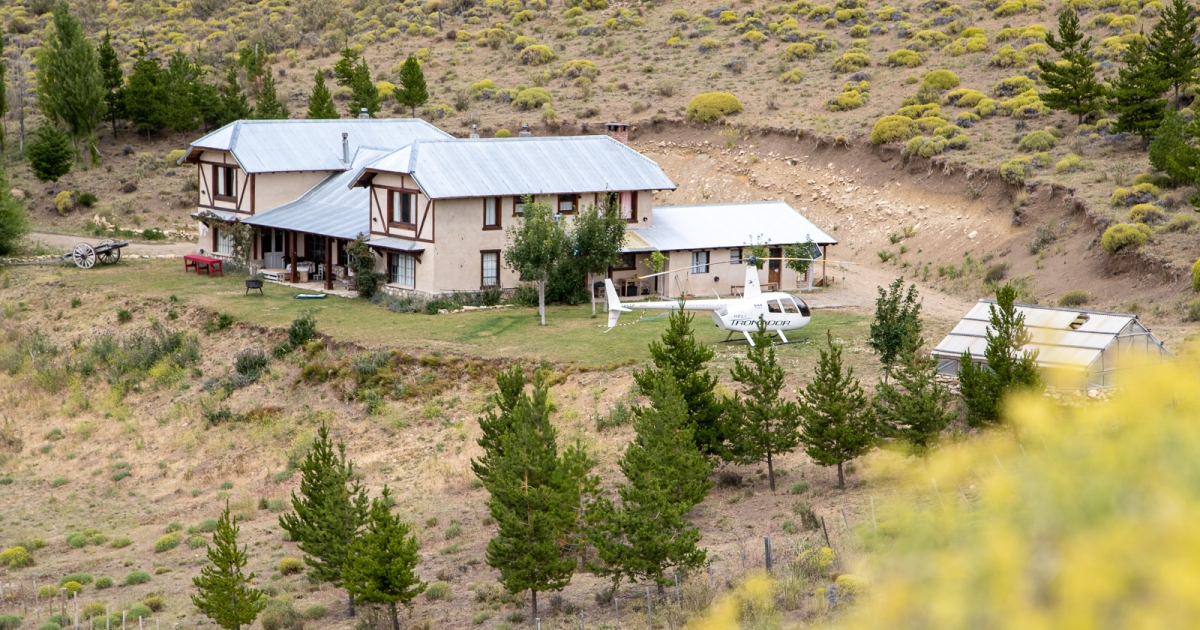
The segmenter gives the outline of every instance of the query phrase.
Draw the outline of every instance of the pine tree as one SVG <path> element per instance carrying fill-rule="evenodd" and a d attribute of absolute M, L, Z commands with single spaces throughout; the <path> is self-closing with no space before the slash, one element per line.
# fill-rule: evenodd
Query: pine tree
<path fill-rule="evenodd" d="M 955 414 L 950 410 L 951 398 L 949 390 L 937 381 L 936 361 L 927 355 L 914 351 L 903 357 L 894 384 L 882 383 L 876 385 L 877 396 L 874 402 L 874 411 L 882 437 L 898 438 L 908 444 L 914 454 L 925 455 L 937 442 L 941 432 L 953 421 Z M 918 348 L 923 344 L 919 341 L 912 345 Z"/>
<path fill-rule="evenodd" d="M 827 331 L 827 349 L 820 350 L 820 359 L 812 380 L 806 385 L 803 396 L 799 403 L 801 419 L 801 432 L 800 441 L 804 444 L 806 452 L 816 463 L 826 466 L 837 465 L 838 471 L 839 487 L 844 487 L 843 464 L 868 452 L 874 443 L 875 427 L 871 406 L 852 368 L 843 366 L 841 347 L 834 343 L 831 332 Z"/>
<path fill-rule="evenodd" d="M 633 373 L 634 381 L 642 391 L 651 391 L 663 374 L 672 376 L 685 403 L 689 422 L 697 448 L 707 455 L 720 455 L 725 438 L 725 431 L 722 419 L 724 408 L 715 391 L 718 378 L 708 370 L 707 365 L 714 355 L 714 351 L 703 343 L 696 340 L 692 326 L 694 314 L 675 310 L 669 314 L 668 325 L 660 340 L 652 341 L 649 346 L 653 367 Z"/>
<path fill-rule="evenodd" d="M 1191 183 L 1200 182 L 1200 150 L 1195 146 L 1196 130 L 1195 122 L 1185 123 L 1180 115 L 1172 110 L 1165 114 L 1148 147 L 1148 159 L 1156 169 L 1165 173 L 1178 183 Z"/>
<path fill-rule="evenodd" d="M 205 71 L 180 51 L 176 51 L 169 60 L 163 76 L 164 89 L 163 94 L 164 107 L 161 123 L 176 132 L 185 132 L 194 130 L 199 126 L 201 117 L 201 107 L 200 100 L 203 96 L 201 89 L 205 75 Z"/>
<path fill-rule="evenodd" d="M 253 47 L 244 47 L 239 50 L 237 64 L 245 70 L 247 83 L 251 86 L 251 90 L 256 93 L 268 70 L 267 61 L 267 56 L 257 44 Z"/>
<path fill-rule="evenodd" d="M 199 593 L 191 597 L 192 602 L 202 613 L 227 630 L 238 630 L 243 626 L 251 626 L 265 605 L 263 592 L 248 585 L 256 577 L 252 571 L 249 575 L 242 574 L 247 562 L 246 547 L 239 548 L 237 542 L 238 528 L 231 518 L 228 501 L 219 519 L 207 552 L 209 563 L 201 569 L 201 575 L 192 580 Z"/>
<path fill-rule="evenodd" d="M 1154 57 L 1147 53 L 1146 42 L 1139 38 L 1131 40 L 1124 57 L 1125 67 L 1119 69 L 1110 97 L 1110 108 L 1119 114 L 1113 130 L 1117 132 L 1135 133 L 1142 137 L 1145 146 L 1155 134 L 1164 117 L 1167 101 L 1161 97 L 1169 86 Z"/>
<path fill-rule="evenodd" d="M 1037 64 L 1041 72 L 1040 79 L 1051 89 L 1041 94 L 1041 98 L 1048 107 L 1076 114 L 1081 124 L 1084 115 L 1102 107 L 1106 89 L 1097 81 L 1094 67 L 1089 55 L 1092 39 L 1084 36 L 1080 28 L 1078 17 L 1073 9 L 1065 9 L 1059 16 L 1058 38 L 1052 33 L 1047 34 L 1045 41 L 1048 46 L 1060 54 L 1061 61 L 1038 60 Z"/>
<path fill-rule="evenodd" d="M 326 86 L 325 78 L 321 70 L 317 70 L 314 86 L 308 99 L 307 114 L 307 119 L 335 119 L 339 118 L 330 92 Z"/>
<path fill-rule="evenodd" d="M 272 68 L 267 67 L 257 99 L 254 112 L 254 118 L 264 120 L 288 119 L 290 113 L 285 104 L 278 99 L 275 81 Z"/>
<path fill-rule="evenodd" d="M 124 78 L 117 53 L 111 42 L 110 32 L 106 29 L 104 37 L 98 49 L 98 64 L 101 76 L 104 93 L 105 112 L 104 119 L 112 125 L 113 139 L 117 139 L 117 121 L 125 118 L 121 102 L 121 91 L 124 84 Z"/>
<path fill-rule="evenodd" d="M 1180 88 L 1196 81 L 1200 70 L 1200 46 L 1196 45 L 1197 26 L 1193 18 L 1193 6 L 1186 0 L 1174 0 L 1164 8 L 1160 19 L 1153 29 L 1148 41 L 1148 52 L 1160 74 L 1160 78 L 1174 90 L 1174 104 L 1177 112 L 1183 105 L 1179 98 Z"/>
<path fill-rule="evenodd" d="M 520 366 L 516 364 L 508 370 L 499 372 L 496 378 L 498 391 L 490 395 L 487 409 L 479 421 L 482 436 L 476 441 L 485 453 L 477 460 L 472 460 L 472 470 L 480 480 L 486 482 L 492 467 L 504 454 L 503 445 L 503 438 L 514 430 L 515 417 L 518 407 L 529 408 L 521 413 L 543 412 L 548 414 L 553 410 L 548 400 L 548 388 L 541 372 L 535 372 L 532 393 L 525 393 L 527 381 Z"/>
<path fill-rule="evenodd" d="M 139 46 L 128 81 L 122 92 L 121 100 L 124 114 L 137 129 L 148 133 L 152 130 L 161 127 L 163 118 L 166 114 L 166 81 L 159 62 L 150 52 L 143 41 Z"/>
<path fill-rule="evenodd" d="M 910 285 L 906 292 L 903 289 L 903 277 L 899 277 L 889 287 L 887 291 L 879 287 L 874 321 L 870 324 L 870 336 L 868 344 L 876 353 L 884 367 L 884 383 L 888 382 L 892 368 L 899 359 L 911 349 L 905 347 L 908 341 L 920 337 L 923 325 L 920 316 L 921 303 L 917 301 L 918 296 L 915 284 Z"/>
<path fill-rule="evenodd" d="M 389 488 L 385 485 L 379 498 L 373 499 L 364 532 L 350 544 L 348 559 L 342 570 L 342 579 L 348 591 L 360 601 L 387 605 L 392 621 L 393 630 L 400 630 L 397 602 L 409 606 L 414 598 L 425 590 L 426 584 L 420 580 L 415 571 L 420 559 L 417 539 L 408 525 L 390 511 L 391 497 Z"/>
<path fill-rule="evenodd" d="M 494 427 L 503 431 L 492 436 L 496 439 L 480 440 L 487 450 L 482 459 L 485 472 L 480 478 L 490 495 L 487 505 L 498 529 L 486 548 L 486 563 L 500 572 L 499 580 L 510 593 L 531 592 L 533 617 L 537 617 L 537 593 L 558 590 L 569 583 L 575 564 L 572 558 L 564 554 L 561 544 L 574 523 L 572 508 L 565 500 L 562 465 L 557 453 L 556 432 L 549 418 L 551 408 L 547 396 L 537 395 L 536 390 L 546 388 L 543 381 L 536 379 L 534 396 L 520 396 L 507 419 L 507 430 L 501 424 Z"/>
<path fill-rule="evenodd" d="M 4 37 L 0 33 L 0 153 L 6 149 L 6 124 L 2 123 L 9 109 L 7 89 L 7 60 L 4 56 Z"/>
<path fill-rule="evenodd" d="M 6 255 L 14 251 L 18 245 L 31 228 L 28 212 L 24 202 L 12 195 L 7 172 L 0 166 L 0 255 Z"/>
<path fill-rule="evenodd" d="M 359 533 L 367 517 L 368 507 L 366 492 L 355 479 L 356 475 L 352 462 L 346 460 L 344 444 L 339 442 L 335 447 L 329 436 L 327 427 L 321 425 L 317 437 L 300 468 L 301 474 L 300 496 L 293 492 L 291 501 L 294 512 L 281 515 L 280 524 L 306 555 L 304 559 L 309 568 L 308 573 L 313 580 L 340 586 L 351 543 Z M 354 595 L 352 591 L 349 595 L 349 614 L 354 615 Z"/>
<path fill-rule="evenodd" d="M 45 121 L 37 129 L 27 147 L 27 153 L 33 173 L 39 181 L 54 181 L 53 192 L 57 195 L 57 181 L 71 171 L 73 159 L 73 153 L 66 133 L 53 122 Z"/>
<path fill-rule="evenodd" d="M 580 569 L 587 566 L 588 557 L 592 555 L 604 517 L 608 511 L 600 506 L 611 505 L 602 499 L 600 487 L 600 477 L 592 473 L 598 461 L 589 456 L 582 440 L 577 438 L 575 442 L 569 445 L 562 453 L 561 462 L 563 502 L 570 508 L 571 516 L 566 532 L 566 543 L 564 551 L 577 558 Z"/>
<path fill-rule="evenodd" d="M 342 51 L 340 60 L 334 64 L 334 73 L 339 86 L 351 88 L 351 95 L 349 103 L 350 117 L 357 118 L 362 110 L 366 109 L 369 116 L 374 117 L 380 110 L 380 101 L 377 89 L 371 81 L 370 71 L 365 59 L 361 59 L 358 50 L 347 48 Z"/>
<path fill-rule="evenodd" d="M 53 32 L 46 38 L 37 54 L 37 91 L 40 109 L 50 118 L 62 123 L 77 148 L 80 142 L 86 142 L 94 158 L 98 156 L 90 140 L 104 112 L 104 89 L 95 50 L 84 36 L 79 20 L 70 14 L 68 2 L 60 0 L 53 10 Z"/>
<path fill-rule="evenodd" d="M 250 118 L 251 112 L 250 107 L 238 81 L 238 71 L 237 66 L 231 66 L 226 73 L 226 79 L 219 89 L 219 103 L 217 109 L 217 126 L 223 126 L 231 122 Z"/>
<path fill-rule="evenodd" d="M 604 534 L 598 541 L 599 556 L 606 566 L 598 572 L 613 576 L 615 588 L 621 578 L 653 580 L 661 593 L 669 579 L 668 570 L 693 569 L 704 565 L 706 550 L 697 547 L 701 537 L 699 530 L 685 518 L 695 505 L 704 500 L 711 486 L 708 476 L 711 471 L 710 461 L 695 447 L 688 420 L 686 404 L 671 376 L 664 373 L 656 381 L 652 389 L 644 392 L 650 399 L 649 406 L 634 409 L 636 436 L 626 448 L 619 465 L 626 480 L 619 488 L 620 505 L 608 509 Z"/>
<path fill-rule="evenodd" d="M 1007 396 L 1014 392 L 1039 390 L 1043 385 L 1040 373 L 1036 363 L 1037 351 L 1022 350 L 1031 338 L 1024 325 L 1024 315 L 1015 308 L 1016 289 L 1009 283 L 997 289 L 996 303 L 989 307 L 989 323 L 985 335 L 987 344 L 984 357 L 986 365 L 977 365 L 969 350 L 961 355 L 959 375 L 960 391 L 966 404 L 968 424 L 976 427 L 999 423 L 1001 406 Z"/>
<path fill-rule="evenodd" d="M 396 99 L 399 104 L 410 107 L 412 117 L 415 117 L 415 108 L 426 104 L 429 99 L 425 78 L 420 63 L 414 56 L 410 55 L 403 64 L 399 72 L 400 85 L 394 93 Z"/>
<path fill-rule="evenodd" d="M 777 360 L 775 350 L 766 329 L 765 320 L 760 316 L 757 330 L 752 336 L 754 343 L 748 347 L 746 361 L 735 359 L 735 364 L 731 371 L 731 379 L 742 385 L 742 391 L 726 405 L 728 412 L 728 424 L 725 432 L 729 439 L 731 459 L 741 463 L 754 463 L 766 460 L 770 491 L 775 492 L 774 457 L 790 452 L 797 446 L 799 439 L 797 429 L 799 422 L 798 409 L 794 402 L 783 400 L 780 395 L 784 382 L 784 372 Z"/>

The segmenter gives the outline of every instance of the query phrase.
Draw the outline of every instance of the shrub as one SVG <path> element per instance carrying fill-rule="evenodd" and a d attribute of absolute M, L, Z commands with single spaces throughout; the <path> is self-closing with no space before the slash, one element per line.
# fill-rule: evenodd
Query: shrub
<path fill-rule="evenodd" d="M 1191 287 L 1194 292 L 1200 292 L 1200 259 L 1197 259 L 1192 268 L 1192 276 Z"/>
<path fill-rule="evenodd" d="M 55 586 L 47 584 L 38 588 L 37 595 L 37 599 L 45 599 L 53 597 L 58 594 L 57 588 Z"/>
<path fill-rule="evenodd" d="M 994 96 L 1009 97 L 1035 89 L 1036 85 L 1032 79 L 1024 76 L 1015 76 L 1006 78 L 992 86 L 992 92 Z"/>
<path fill-rule="evenodd" d="M 594 62 L 587 60 L 571 60 L 564 64 L 560 69 L 565 78 L 572 79 L 579 77 L 586 77 L 590 79 L 596 78 L 601 72 Z"/>
<path fill-rule="evenodd" d="M 293 347 L 297 348 L 301 347 L 317 335 L 316 324 L 316 319 L 312 313 L 305 311 L 298 317 L 294 319 L 288 330 L 288 341 Z"/>
<path fill-rule="evenodd" d="M 785 84 L 798 84 L 803 80 L 804 74 L 798 69 L 791 69 L 793 70 L 786 71 L 780 74 L 779 81 Z"/>
<path fill-rule="evenodd" d="M 1130 206 L 1138 204 L 1152 202 L 1157 196 L 1159 191 L 1157 187 L 1149 183 L 1144 183 L 1140 184 L 1136 184 L 1131 188 L 1116 188 L 1110 197 L 1110 203 L 1115 206 Z"/>
<path fill-rule="evenodd" d="M 1155 205 L 1143 203 L 1134 205 L 1129 212 L 1129 217 L 1130 221 L 1148 224 L 1155 224 L 1165 221 L 1167 217 L 1166 212 L 1161 208 Z"/>
<path fill-rule="evenodd" d="M 724 117 L 742 112 L 744 108 L 741 102 L 733 94 L 725 92 L 711 92 L 698 95 L 692 99 L 686 110 L 686 118 L 689 122 L 700 123 L 709 123 L 718 121 Z"/>
<path fill-rule="evenodd" d="M 154 612 L 161 611 L 165 606 L 163 598 L 159 595 L 155 594 L 150 594 L 142 601 L 142 605 Z"/>
<path fill-rule="evenodd" d="M 89 192 L 82 192 L 78 195 L 77 202 L 81 205 L 89 208 L 93 206 L 98 200 L 97 196 L 93 193 Z"/>
<path fill-rule="evenodd" d="M 112 540 L 110 544 L 111 548 L 123 548 L 128 546 L 132 544 L 131 539 L 127 537 L 117 537 Z"/>
<path fill-rule="evenodd" d="M 535 44 L 524 48 L 520 55 L 521 63 L 525 65 L 536 66 L 542 65 L 551 62 L 555 57 L 554 52 L 547 46 Z"/>
<path fill-rule="evenodd" d="M 944 104 L 965 108 L 970 108 L 975 106 L 987 96 L 978 90 L 966 88 L 961 88 L 949 92 L 945 97 Z"/>
<path fill-rule="evenodd" d="M 1089 161 L 1083 160 L 1081 156 L 1071 153 L 1055 164 L 1055 172 L 1059 174 L 1064 174 L 1089 169 L 1093 164 Z"/>
<path fill-rule="evenodd" d="M 127 309 L 122 309 L 117 310 L 117 318 L 120 323 L 129 323 L 132 319 L 132 313 Z"/>
<path fill-rule="evenodd" d="M 835 60 L 832 67 L 833 71 L 844 74 L 855 72 L 866 66 L 870 65 L 870 59 L 865 53 L 854 51 L 848 51 Z"/>
<path fill-rule="evenodd" d="M 165 533 L 172 533 L 177 532 L 182 530 L 183 528 L 182 524 L 176 521 L 172 521 L 167 525 L 165 529 Z M 238 370 L 239 372 L 242 370 Z"/>
<path fill-rule="evenodd" d="M 235 359 L 235 369 L 236 373 L 252 380 L 258 378 L 266 368 L 269 362 L 267 355 L 260 349 L 254 348 L 245 350 L 236 354 Z M 181 530 L 183 526 L 173 522 L 171 526 L 179 526 L 174 529 L 168 528 L 168 533 Z"/>
<path fill-rule="evenodd" d="M 1104 233 L 1101 239 L 1101 244 L 1105 252 L 1113 254 L 1128 248 L 1138 248 L 1144 245 L 1148 240 L 1151 232 L 1149 227 L 1144 224 L 1131 224 L 1124 223 L 1111 226 Z"/>
<path fill-rule="evenodd" d="M 438 581 L 429 584 L 424 593 L 426 598 L 431 601 L 444 600 L 451 600 L 451 595 L 450 586 L 447 582 Z"/>
<path fill-rule="evenodd" d="M 147 619 L 153 617 L 153 611 L 145 605 L 136 605 L 129 609 L 128 614 L 128 618 L 131 620 L 136 620 L 140 618 Z"/>
<path fill-rule="evenodd" d="M 815 45 L 808 43 L 794 43 L 789 45 L 781 54 L 781 58 L 785 61 L 796 61 L 810 59 L 814 57 L 816 52 Z"/>
<path fill-rule="evenodd" d="M 1087 304 L 1090 298 L 1089 294 L 1085 291 L 1081 290 L 1072 290 L 1061 295 L 1058 300 L 1059 307 L 1066 307 L 1070 308 L 1079 307 Z"/>
<path fill-rule="evenodd" d="M 192 535 L 187 538 L 187 544 L 190 549 L 198 549 L 207 546 L 208 540 L 204 536 L 198 535 Z"/>
<path fill-rule="evenodd" d="M 1019 156 L 1002 162 L 1000 166 L 1000 176 L 1006 181 L 1013 184 L 1020 184 L 1024 182 L 1027 176 L 1031 175 L 1036 166 L 1030 156 Z"/>
<path fill-rule="evenodd" d="M 91 574 L 83 573 L 77 573 L 64 576 L 58 582 L 59 586 L 63 586 L 68 582 L 76 582 L 84 585 L 93 583 L 93 577 Z"/>
<path fill-rule="evenodd" d="M 297 558 L 292 558 L 288 557 L 280 559 L 278 566 L 279 572 L 283 575 L 289 575 L 301 573 L 304 569 L 304 565 L 303 561 Z"/>
<path fill-rule="evenodd" d="M 867 90 L 867 82 L 852 82 L 846 83 L 843 87 L 843 92 L 834 98 L 827 101 L 826 105 L 829 110 L 834 111 L 845 111 L 855 109 L 863 106 L 869 97 Z"/>
<path fill-rule="evenodd" d="M 0 615 L 0 630 L 13 630 L 17 628 L 21 625 L 22 619 L 20 616 L 9 614 Z"/>
<path fill-rule="evenodd" d="M 112 578 L 106 577 L 101 577 L 96 580 L 95 585 L 97 589 L 101 589 L 101 590 L 109 588 L 113 586 L 113 582 Z"/>
<path fill-rule="evenodd" d="M 926 104 L 915 104 L 902 107 L 897 111 L 897 115 L 907 117 L 915 120 L 927 117 L 940 117 L 940 106 L 935 103 L 928 103 Z"/>
<path fill-rule="evenodd" d="M 314 604 L 305 609 L 302 614 L 305 619 L 310 620 L 318 620 L 324 618 L 328 613 L 326 607 L 318 604 Z"/>
<path fill-rule="evenodd" d="M 1180 213 L 1172 216 L 1164 228 L 1170 232 L 1187 232 L 1198 223 L 1198 219 L 1191 213 Z"/>
<path fill-rule="evenodd" d="M 178 546 L 182 541 L 182 536 L 177 532 L 175 532 L 164 536 L 158 539 L 154 546 L 155 553 L 160 553 L 172 550 Z"/>
<path fill-rule="evenodd" d="M 960 84 L 960 80 L 958 76 L 949 70 L 939 69 L 928 73 L 922 82 L 922 87 L 929 87 L 941 91 L 951 90 Z"/>
<path fill-rule="evenodd" d="M 946 139 L 939 137 L 929 137 L 921 136 L 910 139 L 906 144 L 904 150 L 904 155 L 926 158 L 933 157 L 942 153 L 946 147 Z"/>
<path fill-rule="evenodd" d="M 985 273 L 983 279 L 987 283 L 997 283 L 1006 277 L 1010 266 L 1006 263 L 999 263 L 989 267 Z"/>
<path fill-rule="evenodd" d="M 207 334 L 210 334 L 230 328 L 235 319 L 231 315 L 223 313 L 215 313 L 207 319 L 203 327 L 203 331 Z"/>
<path fill-rule="evenodd" d="M 978 103 L 972 111 L 981 118 L 986 118 L 994 115 L 997 110 L 997 105 L 996 101 L 990 98 L 984 98 Z"/>
<path fill-rule="evenodd" d="M 923 55 L 912 50 L 905 49 L 901 49 L 892 52 L 887 55 L 884 62 L 887 65 L 893 67 L 908 67 L 910 68 L 919 66 L 923 63 L 925 59 Z"/>
<path fill-rule="evenodd" d="M 525 111 L 541 108 L 543 104 L 549 103 L 553 100 L 551 94 L 544 88 L 533 87 L 521 90 L 513 101 L 513 105 L 519 109 Z"/>
<path fill-rule="evenodd" d="M 39 626 L 38 630 L 62 630 L 62 626 L 54 621 L 48 620 L 40 626 Z"/>
<path fill-rule="evenodd" d="M 885 116 L 876 121 L 872 129 L 871 138 L 873 144 L 883 144 L 906 141 L 914 135 L 913 118 L 906 116 L 894 115 L 892 116 Z"/>
<path fill-rule="evenodd" d="M 0 552 L 0 565 L 12 569 L 23 568 L 34 565 L 34 560 L 32 556 L 24 546 L 16 546 Z"/>
<path fill-rule="evenodd" d="M 1019 148 L 1024 151 L 1037 152 L 1047 151 L 1055 147 L 1057 140 L 1050 132 L 1043 130 L 1036 130 L 1025 135 L 1019 143 Z"/>
<path fill-rule="evenodd" d="M 133 571 L 127 575 L 124 581 L 125 585 L 138 585 L 151 581 L 151 576 L 148 572 L 142 571 Z"/>
<path fill-rule="evenodd" d="M 60 586 L 61 589 L 65 589 L 68 595 L 69 596 L 83 591 L 83 585 L 79 583 L 74 581 L 70 581 L 65 583 Z"/>
<path fill-rule="evenodd" d="M 74 548 L 80 548 L 85 547 L 88 543 L 88 536 L 82 533 L 69 534 L 66 541 L 69 547 Z"/>

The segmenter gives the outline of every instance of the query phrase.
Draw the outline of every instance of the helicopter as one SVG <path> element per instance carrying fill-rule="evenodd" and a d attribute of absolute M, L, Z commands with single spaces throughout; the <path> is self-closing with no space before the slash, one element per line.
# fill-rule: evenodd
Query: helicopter
<path fill-rule="evenodd" d="M 807 325 L 811 319 L 811 310 L 803 300 L 785 292 L 761 292 L 757 263 L 766 260 L 755 257 L 746 257 L 746 273 L 743 295 L 739 298 L 723 299 L 718 296 L 714 299 L 699 299 L 641 302 L 629 305 L 646 310 L 662 310 L 709 311 L 716 327 L 730 332 L 725 341 L 730 341 L 736 333 L 740 332 L 751 346 L 755 346 L 751 333 L 757 331 L 760 318 L 764 321 L 767 331 L 775 333 L 783 344 L 791 343 L 783 332 L 797 330 Z M 609 309 L 608 330 L 616 326 L 621 313 L 633 310 L 621 302 L 611 279 L 605 279 L 605 293 Z"/>

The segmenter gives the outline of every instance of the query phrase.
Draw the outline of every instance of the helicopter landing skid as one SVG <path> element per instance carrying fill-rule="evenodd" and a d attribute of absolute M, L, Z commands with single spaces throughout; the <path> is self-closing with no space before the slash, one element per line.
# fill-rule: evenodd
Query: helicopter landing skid
<path fill-rule="evenodd" d="M 776 331 L 776 335 L 782 340 L 771 344 L 775 346 L 805 343 L 810 339 L 808 337 L 795 340 L 789 340 L 783 335 L 782 331 Z M 748 332 L 744 334 L 744 339 L 734 339 L 733 337 L 736 331 L 729 331 L 727 338 L 717 343 L 736 343 L 744 340 L 751 345 L 754 345 Z"/>

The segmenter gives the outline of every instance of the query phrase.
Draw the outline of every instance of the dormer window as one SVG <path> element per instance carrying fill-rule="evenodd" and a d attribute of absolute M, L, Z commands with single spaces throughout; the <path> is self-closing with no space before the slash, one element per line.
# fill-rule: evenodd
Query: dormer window
<path fill-rule="evenodd" d="M 389 191 L 389 221 L 391 224 L 403 227 L 415 227 L 416 199 L 416 194 L 404 191 Z"/>
<path fill-rule="evenodd" d="M 213 184 L 214 194 L 216 198 L 226 200 L 234 200 L 236 197 L 236 177 L 234 168 L 229 166 L 213 165 Z"/>

